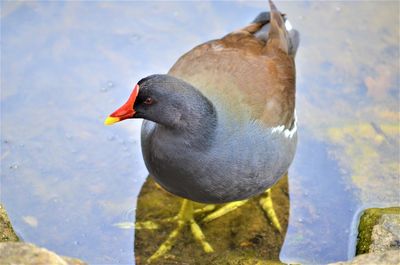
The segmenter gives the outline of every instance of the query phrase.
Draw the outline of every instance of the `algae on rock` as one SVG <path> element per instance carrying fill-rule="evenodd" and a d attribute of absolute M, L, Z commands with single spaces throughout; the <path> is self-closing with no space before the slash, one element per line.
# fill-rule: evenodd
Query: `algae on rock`
<path fill-rule="evenodd" d="M 356 255 L 367 253 L 371 252 L 371 246 L 374 242 L 373 241 L 373 236 L 374 226 L 378 225 L 383 215 L 390 215 L 394 214 L 395 215 L 400 216 L 400 207 L 392 207 L 390 208 L 372 208 L 365 210 L 361 217 L 359 226 L 358 231 L 359 231 L 357 244 L 356 249 Z M 400 246 L 397 247 L 400 248 Z"/>
<path fill-rule="evenodd" d="M 1 237 L 0 238 L 0 242 L 15 242 L 19 241 L 19 239 L 13 228 L 9 219 L 6 211 L 2 204 L 0 204 L 0 233 Z"/>

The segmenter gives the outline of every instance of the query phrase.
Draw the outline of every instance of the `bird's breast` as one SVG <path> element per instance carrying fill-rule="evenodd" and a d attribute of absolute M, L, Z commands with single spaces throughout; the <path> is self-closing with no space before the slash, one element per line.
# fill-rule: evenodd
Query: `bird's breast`
<path fill-rule="evenodd" d="M 265 128 L 256 123 L 252 123 L 235 129 L 219 127 L 211 147 L 205 150 L 199 150 L 193 149 L 186 145 L 183 139 L 176 138 L 157 129 L 157 125 L 153 122 L 145 121 L 142 128 L 142 150 L 145 163 L 150 173 L 158 183 L 170 192 L 176 195 L 200 202 L 213 203 L 221 203 L 244 199 L 259 194 L 274 184 L 282 175 L 286 173 L 295 153 L 297 138 L 296 132 L 278 128 Z"/>

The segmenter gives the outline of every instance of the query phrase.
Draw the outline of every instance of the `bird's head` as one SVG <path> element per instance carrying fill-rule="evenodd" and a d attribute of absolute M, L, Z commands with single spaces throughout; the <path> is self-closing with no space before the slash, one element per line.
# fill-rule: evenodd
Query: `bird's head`
<path fill-rule="evenodd" d="M 196 118 L 200 118 L 208 108 L 209 102 L 195 89 L 189 84 L 179 79 L 166 75 L 153 75 L 140 80 L 135 86 L 127 102 L 106 118 L 104 124 L 111 125 L 122 120 L 134 118 L 141 118 L 153 121 L 168 127 L 181 127 L 185 126 L 187 122 L 194 122 Z"/>

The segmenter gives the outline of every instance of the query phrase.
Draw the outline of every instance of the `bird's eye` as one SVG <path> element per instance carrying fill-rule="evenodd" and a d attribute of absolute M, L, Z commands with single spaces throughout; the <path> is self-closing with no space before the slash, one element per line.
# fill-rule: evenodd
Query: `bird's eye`
<path fill-rule="evenodd" d="M 147 97 L 144 102 L 144 104 L 149 105 L 151 105 L 153 102 L 153 98 L 149 97 Z"/>

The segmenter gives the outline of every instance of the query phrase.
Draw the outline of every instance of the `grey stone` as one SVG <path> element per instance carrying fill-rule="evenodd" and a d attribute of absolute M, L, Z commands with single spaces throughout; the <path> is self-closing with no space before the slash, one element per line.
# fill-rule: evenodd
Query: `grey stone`
<path fill-rule="evenodd" d="M 363 254 L 355 257 L 353 260 L 345 262 L 340 262 L 328 264 L 331 265 L 399 265 L 400 263 L 400 250 L 390 250 L 388 251 L 373 253 Z"/>
<path fill-rule="evenodd" d="M 381 216 L 378 224 L 373 227 L 371 239 L 370 252 L 382 252 L 386 250 L 396 249 L 400 249 L 400 215 L 392 214 L 385 214 Z"/>
<path fill-rule="evenodd" d="M 40 248 L 34 245 L 29 243 L 17 242 L 5 242 L 0 244 L 0 264 L 5 265 L 13 265 L 17 264 L 36 265 L 50 264 L 55 265 L 85 265 L 86 263 L 78 259 L 62 257 L 44 248 Z"/>

